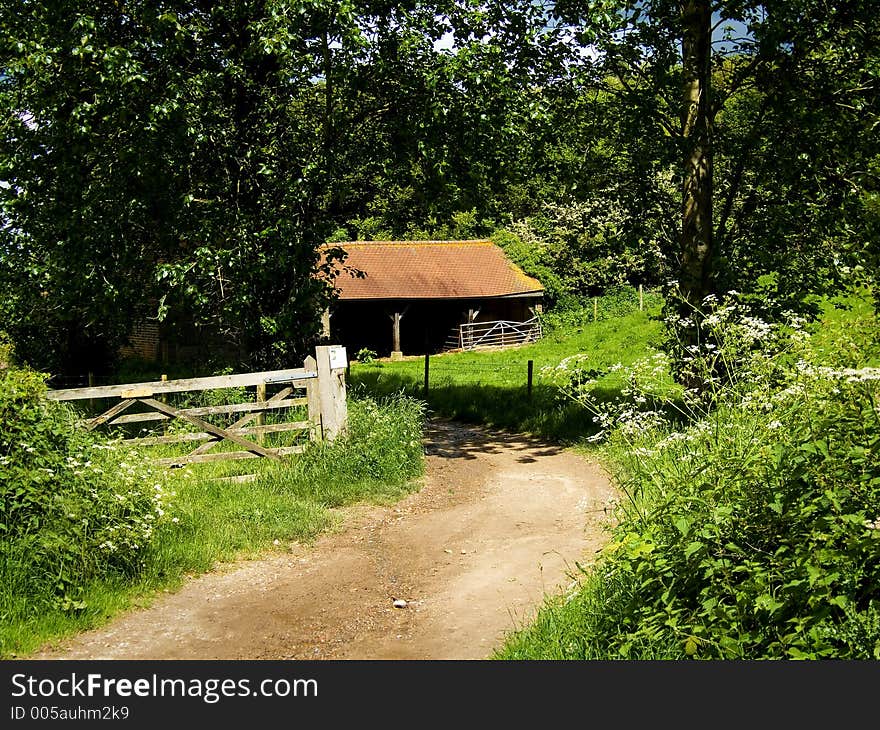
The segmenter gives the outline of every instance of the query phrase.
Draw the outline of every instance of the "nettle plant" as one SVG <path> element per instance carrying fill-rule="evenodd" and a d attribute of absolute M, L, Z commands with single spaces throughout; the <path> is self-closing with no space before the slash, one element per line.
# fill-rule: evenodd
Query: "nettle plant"
<path fill-rule="evenodd" d="M 91 580 L 116 573 L 131 574 L 143 567 L 144 554 L 161 522 L 174 519 L 167 514 L 167 502 L 173 495 L 166 486 L 167 475 L 137 453 L 117 441 L 108 441 L 82 429 L 70 407 L 45 399 L 44 375 L 27 370 L 10 368 L 0 371 L 0 541 L 3 547 L 0 568 L 5 584 L 14 586 L 16 594 L 66 610 L 85 608 L 80 599 L 83 587 Z"/>
<path fill-rule="evenodd" d="M 596 625 L 614 628 L 595 640 L 611 655 L 685 657 L 880 658 L 880 368 L 829 366 L 817 361 L 802 322 L 795 319 L 781 325 L 762 323 L 728 301 L 706 316 L 705 330 L 712 334 L 690 351 L 692 368 L 706 374 L 702 389 L 675 391 L 659 354 L 630 368 L 612 368 L 610 373 L 593 373 L 570 365 L 566 393 L 594 411 L 628 499 L 620 503 L 620 518 L 596 575 L 613 594 L 608 603 L 616 618 Z M 611 376 L 624 381 L 618 397 L 601 398 Z"/>

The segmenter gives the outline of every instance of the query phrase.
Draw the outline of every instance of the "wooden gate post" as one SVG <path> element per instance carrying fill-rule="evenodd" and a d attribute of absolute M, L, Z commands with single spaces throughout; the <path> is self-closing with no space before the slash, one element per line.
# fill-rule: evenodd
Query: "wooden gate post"
<path fill-rule="evenodd" d="M 164 419 L 162 422 L 162 430 L 163 436 L 167 436 L 168 432 L 168 425 L 169 419 Z M 158 396 L 158 400 L 164 403 L 168 404 L 168 396 L 163 394 Z M 162 373 L 161 376 L 161 382 L 167 382 L 168 378 L 167 374 Z"/>
<path fill-rule="evenodd" d="M 266 399 L 266 382 L 256 384 L 256 403 L 265 403 Z M 265 411 L 260 411 L 257 415 L 255 420 L 257 427 L 265 425 Z M 257 442 L 261 445 L 265 445 L 265 434 L 261 432 L 257 436 Z"/>
<path fill-rule="evenodd" d="M 318 388 L 323 438 L 330 441 L 345 433 L 347 429 L 347 411 L 345 373 L 347 362 L 345 348 L 337 346 L 317 346 L 316 355 L 318 378 Z"/>
<path fill-rule="evenodd" d="M 321 417 L 320 397 L 317 377 L 306 381 L 306 391 L 308 414 L 308 421 L 312 424 L 310 430 L 310 440 L 315 441 L 322 440 L 323 436 Z M 310 356 L 305 359 L 303 367 L 306 371 L 317 372 L 317 362 L 314 357 Z"/>

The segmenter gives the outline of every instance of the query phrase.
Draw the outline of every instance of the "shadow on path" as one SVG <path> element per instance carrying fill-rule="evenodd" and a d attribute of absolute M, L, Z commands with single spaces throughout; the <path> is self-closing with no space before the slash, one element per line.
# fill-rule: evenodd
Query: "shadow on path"
<path fill-rule="evenodd" d="M 434 417 L 426 423 L 424 443 L 426 455 L 452 459 L 477 459 L 480 455 L 512 450 L 522 452 L 516 460 L 521 463 L 534 463 L 538 457 L 551 456 L 563 453 L 564 449 L 550 444 L 534 436 L 502 432 L 479 426 L 472 426 Z"/>

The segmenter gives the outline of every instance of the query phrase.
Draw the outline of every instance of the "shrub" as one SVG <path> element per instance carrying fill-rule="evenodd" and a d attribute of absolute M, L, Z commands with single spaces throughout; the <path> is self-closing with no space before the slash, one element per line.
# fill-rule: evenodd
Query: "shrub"
<path fill-rule="evenodd" d="M 357 361 L 363 364 L 368 364 L 372 363 L 376 361 L 378 355 L 375 351 L 368 348 L 361 348 L 356 354 Z"/>
<path fill-rule="evenodd" d="M 139 456 L 118 443 L 107 442 L 81 428 L 69 407 L 45 399 L 44 376 L 31 371 L 11 368 L 0 371 L 0 538 L 3 547 L 0 565 L 4 617 L 8 617 L 13 602 L 27 600 L 30 611 L 48 605 L 68 609 L 82 607 L 78 599 L 85 584 L 96 577 L 138 571 L 142 555 L 164 513 L 165 488 L 162 474 L 154 471 Z"/>
<path fill-rule="evenodd" d="M 572 381 L 570 394 L 592 408 L 608 427 L 608 451 L 627 499 L 622 502 L 612 540 L 578 596 L 549 606 L 531 634 L 516 636 L 507 652 L 521 658 L 563 653 L 570 658 L 880 658 L 880 368 L 828 366 L 816 356 L 808 336 L 795 326 L 766 325 L 751 318 L 720 316 L 709 324 L 717 329 L 708 348 L 691 350 L 694 370 L 714 379 L 719 360 L 725 364 L 726 380 L 707 382 L 700 393 L 669 394 L 665 401 L 686 423 L 682 426 L 656 405 L 664 396 L 655 388 L 643 387 L 637 368 L 626 372 L 622 400 L 609 406 L 595 398 L 586 376 Z M 827 344 L 830 329 L 826 323 L 820 331 Z"/>
<path fill-rule="evenodd" d="M 678 655 L 757 658 L 776 657 L 880 658 L 880 635 L 877 618 L 880 601 L 880 491 L 880 426 L 876 402 L 880 373 L 873 371 L 805 371 L 791 385 L 763 398 L 723 404 L 704 419 L 684 430 L 618 440 L 614 447 L 627 475 L 623 482 L 634 500 L 612 543 L 613 556 L 606 568 L 631 583 L 636 597 L 617 643 L 618 651 L 640 653 L 657 641 L 674 645 Z"/>

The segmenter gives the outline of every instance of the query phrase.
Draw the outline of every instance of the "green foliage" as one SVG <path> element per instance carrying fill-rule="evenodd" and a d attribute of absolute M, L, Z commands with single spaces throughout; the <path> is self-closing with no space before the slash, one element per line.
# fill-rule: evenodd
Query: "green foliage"
<path fill-rule="evenodd" d="M 508 658 L 880 658 L 880 573 L 880 530 L 876 505 L 880 504 L 880 414 L 877 407 L 880 371 L 861 364 L 877 350 L 878 323 L 874 315 L 840 317 L 839 311 L 809 338 L 798 328 L 780 329 L 749 357 L 738 346 L 749 333 L 733 327 L 727 347 L 736 362 L 736 378 L 717 385 L 709 410 L 703 401 L 678 400 L 690 417 L 680 426 L 665 418 L 646 419 L 618 410 L 607 453 L 616 468 L 623 493 L 612 540 L 576 595 L 553 600 L 533 627 L 511 638 L 501 656 Z M 827 338 L 848 340 L 843 363 L 828 362 Z M 644 388 L 630 389 L 631 403 L 645 413 Z M 824 339 L 823 350 L 812 347 L 816 338 Z M 710 348 L 697 357 L 719 357 Z M 854 351 L 861 351 L 860 363 L 851 362 Z"/>
<path fill-rule="evenodd" d="M 607 190 L 626 214 L 624 220 L 658 246 L 673 277 L 666 292 L 669 303 L 677 306 L 676 286 L 692 309 L 707 294 L 732 290 L 761 295 L 760 277 L 776 275 L 772 298 L 777 309 L 763 314 L 774 319 L 784 310 L 812 311 L 807 293 L 829 293 L 874 277 L 870 264 L 877 256 L 876 210 L 871 203 L 876 184 L 878 100 L 876 67 L 880 44 L 864 19 L 872 16 L 871 5 L 861 2 L 830 6 L 813 2 L 670 3 L 629 0 L 594 3 L 555 3 L 554 14 L 581 29 L 578 40 L 592 49 L 588 60 L 575 64 L 577 81 L 596 93 L 561 105 L 571 118 L 560 129 L 579 122 L 587 133 L 590 117 L 577 115 L 578 103 L 602 126 L 587 138 L 599 141 L 581 156 L 591 174 L 576 198 L 583 201 Z M 681 85 L 702 77 L 701 103 L 682 106 Z M 683 217 L 694 225 L 682 227 L 681 210 L 694 211 L 699 200 L 700 215 Z M 705 179 L 695 187 L 681 185 L 699 170 Z M 685 50 L 707 48 L 699 63 Z M 694 156 L 705 157 L 704 164 L 681 164 Z M 691 24 L 695 17 L 709 18 L 697 29 Z M 695 35 L 704 35 L 705 44 L 693 43 Z M 559 141 L 572 145 L 568 133 Z"/>
<path fill-rule="evenodd" d="M 560 306 L 542 314 L 542 321 L 553 331 L 566 327 L 579 327 L 589 322 L 615 320 L 627 317 L 640 308 L 639 289 L 628 285 L 611 288 L 601 295 L 569 307 Z M 663 305 L 663 299 L 658 291 L 644 289 L 642 297 L 642 307 L 649 317 L 657 317 Z"/>
<path fill-rule="evenodd" d="M 107 369 L 137 318 L 158 315 L 171 334 L 194 323 L 223 338 L 232 354 L 251 363 L 278 363 L 302 354 L 305 344 L 317 334 L 319 316 L 329 292 L 313 276 L 318 258 L 315 249 L 326 233 L 315 211 L 325 172 L 313 163 L 313 127 L 292 121 L 293 105 L 314 92 L 318 61 L 299 39 L 319 36 L 329 9 L 312 2 L 290 18 L 279 4 L 176 4 L 173 10 L 148 0 L 126 4 L 124 16 L 115 5 L 69 2 L 60 6 L 3 4 L 3 41 L 0 51 L 0 107 L 9 123 L 0 130 L 0 280 L 4 294 L 0 306 L 22 359 L 38 367 L 80 373 Z M 333 10 L 343 25 L 350 8 Z"/>
<path fill-rule="evenodd" d="M 369 364 L 375 362 L 378 356 L 376 352 L 368 348 L 361 348 L 356 354 L 357 361 L 363 364 Z"/>
<path fill-rule="evenodd" d="M 538 279 L 544 287 L 548 307 L 560 307 L 573 306 L 576 300 L 569 288 L 568 283 L 557 270 L 556 263 L 551 253 L 537 241 L 526 242 L 519 235 L 503 229 L 493 233 L 492 240 L 504 250 L 508 257 L 528 274 Z"/>
<path fill-rule="evenodd" d="M 615 197 L 600 193 L 592 197 L 583 196 L 576 200 L 546 203 L 540 213 L 514 223 L 512 228 L 524 242 L 544 250 L 544 256 L 549 257 L 555 271 L 565 282 L 569 292 L 578 297 L 592 296 L 623 285 L 643 283 L 654 286 L 663 282 L 668 271 L 657 242 L 646 238 L 643 233 L 633 228 L 632 221 L 624 203 Z"/>
<path fill-rule="evenodd" d="M 0 329 L 0 370 L 10 367 L 12 365 L 14 348 L 7 334 Z"/>
<path fill-rule="evenodd" d="M 359 398 L 350 402 L 348 433 L 333 442 L 312 444 L 297 460 L 262 471 L 261 479 L 291 494 L 313 500 L 326 507 L 342 506 L 367 496 L 374 498 L 400 496 L 402 487 L 423 473 L 423 447 L 421 441 L 424 417 L 424 404 L 401 393 L 381 399 Z"/>
<path fill-rule="evenodd" d="M 657 502 L 641 509 L 643 517 L 616 533 L 614 567 L 641 597 L 620 627 L 618 652 L 638 655 L 656 639 L 677 647 L 672 656 L 751 658 L 880 658 L 880 634 L 876 630 L 879 541 L 875 512 L 880 488 L 880 463 L 871 455 L 880 433 L 873 402 L 877 388 L 859 384 L 824 382 L 811 384 L 798 394 L 781 400 L 769 413 L 744 414 L 741 409 L 719 409 L 705 424 L 705 432 L 686 431 L 680 445 L 660 444 L 662 456 L 646 454 L 637 467 L 628 459 L 638 484 L 626 482 L 630 489 L 645 489 L 648 474 L 663 485 L 651 495 Z M 853 642 L 858 628 L 874 624 L 874 633 Z"/>
<path fill-rule="evenodd" d="M 44 377 L 29 370 L 0 369 L 0 484 L 3 492 L 0 504 L 0 539 L 3 545 L 0 569 L 6 589 L 0 593 L 3 620 L 10 620 L 26 600 L 29 611 L 84 609 L 80 598 L 85 585 L 93 579 L 116 575 L 134 576 L 143 568 L 144 555 L 163 516 L 167 498 L 164 475 L 148 466 L 139 455 L 115 443 L 106 442 L 80 428 L 68 407 L 44 399 Z"/>
<path fill-rule="evenodd" d="M 504 249 L 511 259 L 527 272 L 540 280 L 545 287 L 548 305 L 559 308 L 576 307 L 588 298 L 640 283 L 654 287 L 664 282 L 669 270 L 657 243 L 632 228 L 628 216 L 621 203 L 595 199 L 587 201 L 570 201 L 566 203 L 547 203 L 539 213 L 517 221 L 493 234 L 491 239 Z"/>
<path fill-rule="evenodd" d="M 381 502 L 396 499 L 416 487 L 423 468 L 422 436 L 423 405 L 404 396 L 349 401 L 349 433 L 331 444 L 313 444 L 300 456 L 290 457 L 281 463 L 251 462 L 259 477 L 246 485 L 220 481 L 233 469 L 227 464 L 207 464 L 161 473 L 162 483 L 140 457 L 137 462 L 118 444 L 103 444 L 75 427 L 69 410 L 40 398 L 42 378 L 31 373 L 10 375 L 0 394 L 0 425 L 10 424 L 8 406 L 13 403 L 20 431 L 0 431 L 0 446 L 11 449 L 15 459 L 0 455 L 3 527 L 0 564 L 0 656 L 7 657 L 36 649 L 42 641 L 99 624 L 120 610 L 149 602 L 158 590 L 173 587 L 192 574 L 210 570 L 219 562 L 286 548 L 294 541 L 308 541 L 336 520 L 331 509 L 366 499 Z M 29 420 L 27 408 L 39 410 L 39 418 Z M 54 474 L 40 470 L 48 463 Z"/>
<path fill-rule="evenodd" d="M 529 1 L 397 5 L 307 2 L 293 9 L 284 3 L 126 3 L 123 23 L 117 6 L 73 0 L 58 6 L 2 0 L 0 179 L 0 313 L 23 361 L 41 368 L 78 374 L 106 371 L 137 319 L 159 316 L 166 335 L 186 340 L 193 325 L 225 360 L 271 365 L 298 361 L 317 334 L 329 292 L 314 275 L 319 243 L 361 238 L 470 238 L 492 235 L 547 286 L 551 301 L 566 306 L 624 284 L 662 285 L 680 265 L 681 160 L 686 140 L 680 114 L 682 13 L 667 2 L 536 3 Z M 769 274 L 776 311 L 808 307 L 803 290 L 824 293 L 846 281 L 873 278 L 878 254 L 877 38 L 863 19 L 873 8 L 862 0 L 845 8 L 817 3 L 723 3 L 716 8 L 721 34 L 726 20 L 745 28 L 713 56 L 714 276 L 707 286 L 761 295 Z"/>

